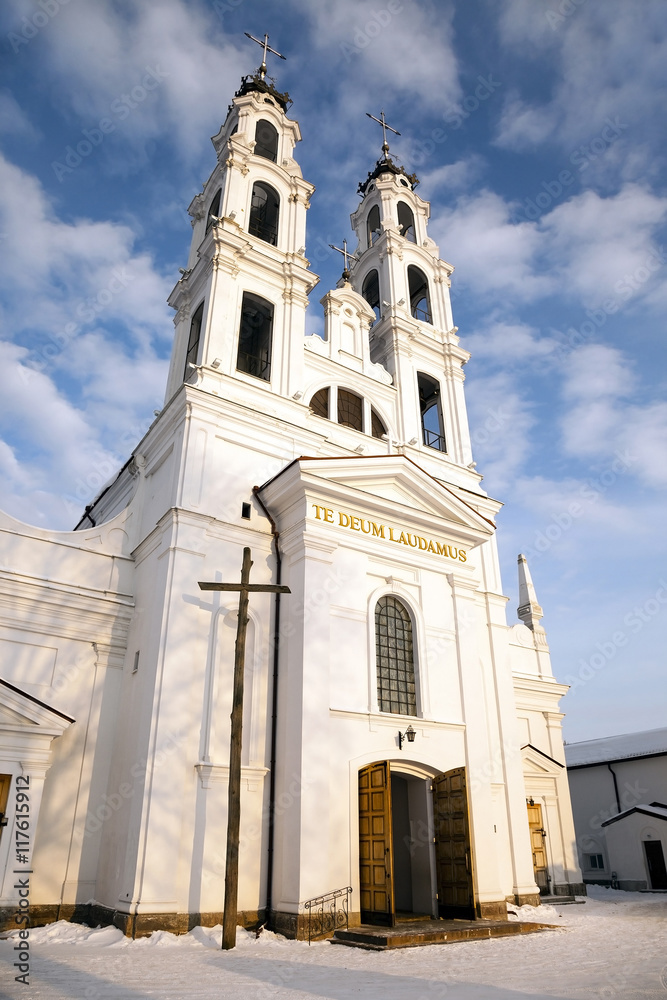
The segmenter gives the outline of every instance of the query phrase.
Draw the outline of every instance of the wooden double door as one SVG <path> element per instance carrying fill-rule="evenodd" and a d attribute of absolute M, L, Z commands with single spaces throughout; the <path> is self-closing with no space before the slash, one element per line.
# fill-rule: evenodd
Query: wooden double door
<path fill-rule="evenodd" d="M 359 771 L 360 895 L 361 919 L 363 923 L 394 925 L 396 919 L 394 892 L 396 880 L 392 814 L 391 776 L 389 762 L 383 761 L 368 766 Z M 475 908 L 465 769 L 457 768 L 437 775 L 431 781 L 433 804 L 433 827 L 438 907 L 440 917 L 474 919 Z M 417 830 L 417 838 L 430 840 L 431 831 Z"/>

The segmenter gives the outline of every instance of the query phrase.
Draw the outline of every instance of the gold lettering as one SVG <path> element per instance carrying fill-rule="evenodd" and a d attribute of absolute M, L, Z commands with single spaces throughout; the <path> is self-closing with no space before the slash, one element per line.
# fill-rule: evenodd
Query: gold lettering
<path fill-rule="evenodd" d="M 417 547 L 418 543 L 418 536 L 416 535 L 412 536 L 409 532 L 407 535 L 408 540 L 408 544 L 412 547 Z M 413 536 L 415 540 L 413 543 L 412 538 Z"/>
<path fill-rule="evenodd" d="M 458 555 L 459 561 L 464 562 L 468 561 L 467 560 L 467 553 L 463 550 L 460 549 Z"/>
<path fill-rule="evenodd" d="M 402 530 L 398 540 L 398 541 L 404 544 L 409 544 L 403 531 Z"/>
<path fill-rule="evenodd" d="M 394 538 L 394 531 L 393 527 L 389 526 L 390 536 L 390 540 L 394 541 L 395 542 L 399 541 L 401 539 Z"/>
<path fill-rule="evenodd" d="M 368 520 L 361 519 L 361 528 L 362 532 L 367 534 L 371 532 L 371 522 Z M 364 527 L 365 524 L 369 525 L 367 526 L 369 527 Z"/>
<path fill-rule="evenodd" d="M 350 525 L 350 519 L 349 515 L 345 514 L 346 513 L 339 512 L 339 522 L 340 526 L 347 527 Z"/>
<path fill-rule="evenodd" d="M 373 536 L 378 536 L 383 538 L 385 537 L 384 532 L 384 528 L 385 526 L 381 524 L 379 525 L 372 521 L 372 532 Z"/>
<path fill-rule="evenodd" d="M 316 504 L 312 504 L 312 506 L 315 510 L 315 515 L 316 519 L 320 519 L 320 515 L 319 511 L 324 508 L 322 508 Z"/>
<path fill-rule="evenodd" d="M 443 546 L 440 542 L 436 542 L 437 550 L 437 554 L 447 556 L 447 546 Z"/>
<path fill-rule="evenodd" d="M 324 512 L 324 520 L 329 523 L 333 523 L 334 519 L 333 514 L 333 510 L 328 508 L 323 508 Z"/>
<path fill-rule="evenodd" d="M 360 529 L 360 517 L 352 515 L 350 519 L 350 527 L 352 530 L 359 531 Z"/>
<path fill-rule="evenodd" d="M 419 548 L 421 550 L 426 550 L 428 549 L 428 545 L 427 541 L 424 537 L 420 536 L 418 536 Z"/>
<path fill-rule="evenodd" d="M 429 543 L 428 547 L 428 551 L 436 553 L 436 549 L 432 540 L 430 540 Z"/>

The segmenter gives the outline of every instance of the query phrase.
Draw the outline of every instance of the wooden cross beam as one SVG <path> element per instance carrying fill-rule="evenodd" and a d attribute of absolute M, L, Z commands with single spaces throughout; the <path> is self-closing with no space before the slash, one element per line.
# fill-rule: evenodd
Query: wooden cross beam
<path fill-rule="evenodd" d="M 249 584 L 250 571 L 252 564 L 250 548 L 244 547 L 240 584 L 209 582 L 198 582 L 202 591 L 231 591 L 240 593 L 235 651 L 231 727 L 228 799 L 228 812 L 222 947 L 225 951 L 234 948 L 236 939 L 240 818 L 241 765 L 244 673 L 249 594 L 258 592 L 279 593 L 290 593 L 288 586 L 256 584 Z"/>

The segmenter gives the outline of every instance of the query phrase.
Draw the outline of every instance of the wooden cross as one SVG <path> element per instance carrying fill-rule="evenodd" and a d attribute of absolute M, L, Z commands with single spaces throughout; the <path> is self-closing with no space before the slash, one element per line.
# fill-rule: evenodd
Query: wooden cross
<path fill-rule="evenodd" d="M 228 801 L 228 812 L 222 947 L 226 950 L 235 948 L 237 916 L 240 813 L 241 764 L 244 673 L 246 637 L 247 631 L 249 593 L 263 592 L 276 593 L 290 593 L 288 586 L 256 584 L 249 584 L 250 571 L 252 564 L 250 548 L 244 547 L 240 584 L 209 582 L 198 582 L 202 591 L 231 591 L 240 593 L 235 651 L 231 724 Z"/>
<path fill-rule="evenodd" d="M 389 147 L 386 134 L 387 130 L 388 130 L 399 136 L 402 134 L 387 124 L 385 118 L 384 112 L 382 109 L 381 116 L 379 119 L 369 113 L 366 113 L 368 117 L 382 126 L 383 134 L 383 139 L 382 152 L 383 150 L 385 160 L 388 159 Z"/>
<path fill-rule="evenodd" d="M 263 58 L 259 70 L 261 80 L 264 80 L 266 75 L 267 69 L 266 60 L 267 52 L 277 55 L 277 56 L 285 61 L 286 57 L 268 45 L 268 34 L 265 34 L 264 41 L 256 38 L 247 32 L 244 32 L 245 36 L 254 41 L 263 48 Z"/>

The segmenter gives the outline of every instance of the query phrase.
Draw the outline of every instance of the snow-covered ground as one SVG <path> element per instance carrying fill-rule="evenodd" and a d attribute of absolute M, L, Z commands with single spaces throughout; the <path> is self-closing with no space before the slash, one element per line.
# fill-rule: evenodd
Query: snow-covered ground
<path fill-rule="evenodd" d="M 520 909 L 520 918 L 547 919 L 560 929 L 524 936 L 375 953 L 322 943 L 310 946 L 265 932 L 259 939 L 239 930 L 237 948 L 230 952 L 219 951 L 220 929 L 196 929 L 181 938 L 162 931 L 134 942 L 113 928 L 92 929 L 63 922 L 30 931 L 30 986 L 14 982 L 14 939 L 0 940 L 0 981 L 5 997 L 33 1000 L 139 1000 L 151 997 L 159 1000 L 273 998 L 280 1000 L 348 1000 L 520 1000 L 544 998 L 617 997 L 621 1000 L 667 999 L 667 895 L 619 892 L 595 887 L 584 905 Z"/>

